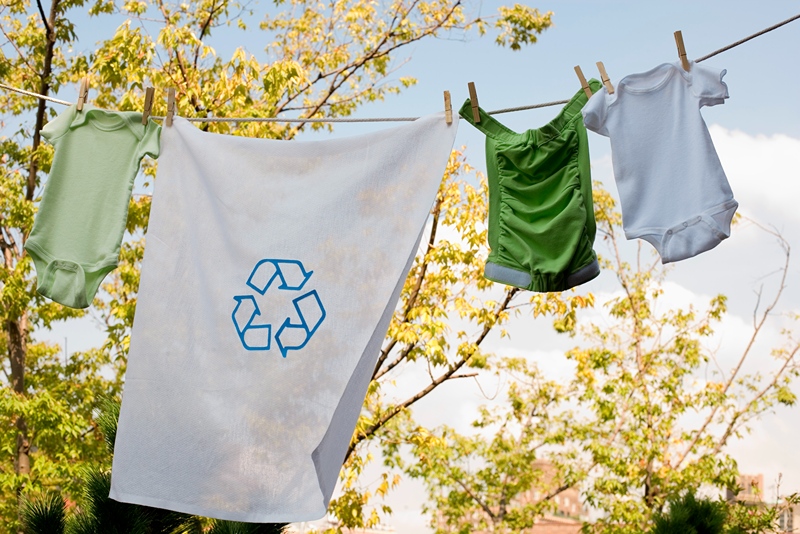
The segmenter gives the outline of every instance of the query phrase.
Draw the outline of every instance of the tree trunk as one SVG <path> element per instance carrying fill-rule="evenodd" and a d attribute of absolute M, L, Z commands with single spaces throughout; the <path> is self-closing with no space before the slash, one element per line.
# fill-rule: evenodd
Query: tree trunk
<path fill-rule="evenodd" d="M 9 342 L 9 351 L 12 385 L 14 392 L 21 395 L 25 395 L 25 367 L 27 348 L 26 340 L 27 336 L 27 313 L 24 314 L 16 321 L 8 320 L 6 326 Z M 24 417 L 19 416 L 16 423 L 18 429 L 15 465 L 15 473 L 21 475 L 30 475 L 30 459 L 29 454 L 30 446 L 27 433 L 27 427 Z"/>
<path fill-rule="evenodd" d="M 17 318 L 9 318 L 6 322 L 6 329 L 8 336 L 12 387 L 15 393 L 25 396 L 25 380 L 28 326 L 28 312 L 24 309 Z M 46 32 L 47 43 L 42 70 L 39 74 L 40 84 L 39 93 L 46 96 L 49 92 L 53 58 L 56 42 L 55 26 L 61 0 L 52 0 L 49 20 L 44 20 L 44 14 L 41 10 L 41 3 L 37 2 L 39 6 Z M 44 125 L 46 100 L 39 100 L 34 131 L 26 191 L 26 200 L 33 201 L 37 182 L 38 164 L 37 151 L 41 141 L 40 131 Z M 29 475 L 31 470 L 30 453 L 30 444 L 28 436 L 28 429 L 24 416 L 20 415 L 16 422 L 17 431 L 15 469 L 16 474 Z M 25 229 L 22 239 L 24 240 L 29 229 Z M 19 250 L 20 260 L 25 251 Z"/>
<path fill-rule="evenodd" d="M 52 0 L 49 20 L 43 20 L 46 32 L 47 43 L 42 70 L 40 74 L 40 81 L 39 94 L 47 96 L 50 88 L 50 76 L 52 72 L 52 62 L 56 41 L 55 26 L 60 0 Z M 40 131 L 44 125 L 44 121 L 47 102 L 40 98 L 38 105 L 35 126 L 32 143 L 32 153 L 28 176 L 26 192 L 26 199 L 32 202 L 37 180 L 38 165 L 37 150 L 41 142 Z M 43 18 L 44 13 L 40 11 Z"/>

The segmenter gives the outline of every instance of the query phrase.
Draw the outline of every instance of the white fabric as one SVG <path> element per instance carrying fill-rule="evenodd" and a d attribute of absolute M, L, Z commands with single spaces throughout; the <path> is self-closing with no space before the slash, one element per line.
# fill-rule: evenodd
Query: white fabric
<path fill-rule="evenodd" d="M 628 239 L 643 238 L 659 251 L 663 264 L 689 258 L 714 247 L 730 235 L 730 221 L 738 207 L 700 111 L 701 106 L 722 104 L 728 96 L 728 89 L 722 79 L 726 71 L 690 62 L 690 72 L 685 71 L 677 62 L 660 65 L 647 72 L 626 76 L 617 83 L 613 95 L 604 88 L 593 95 L 582 111 L 586 128 L 610 138 L 614 174 L 621 202 L 624 230 Z"/>
<path fill-rule="evenodd" d="M 386 331 L 448 161 L 457 128 L 457 119 L 448 127 L 442 113 L 365 136 L 310 142 L 265 140 L 204 133 L 179 117 L 161 132 L 162 145 L 113 462 L 111 499 L 224 519 L 255 522 L 289 522 L 319 519 L 326 512 Z"/>

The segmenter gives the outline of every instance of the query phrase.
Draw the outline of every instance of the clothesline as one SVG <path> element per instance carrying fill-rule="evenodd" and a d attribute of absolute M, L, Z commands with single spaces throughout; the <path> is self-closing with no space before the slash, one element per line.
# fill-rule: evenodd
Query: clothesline
<path fill-rule="evenodd" d="M 420 117 L 356 118 L 279 118 L 275 117 L 269 118 L 252 117 L 248 118 L 216 117 L 184 118 L 191 122 L 233 122 L 237 123 L 258 122 L 312 123 L 353 123 L 386 122 L 408 122 L 416 120 Z M 695 63 L 699 63 L 785 25 L 800 18 L 800 13 L 787 19 L 696 59 Z M 535 109 L 566 104 L 570 100 L 560 100 L 543 103 L 499 109 L 487 112 L 492 115 Z M 63 105 L 73 105 L 73 103 L 17 88 L 1 83 L 0 88 Z M 164 116 L 150 116 L 155 120 L 163 120 Z"/>

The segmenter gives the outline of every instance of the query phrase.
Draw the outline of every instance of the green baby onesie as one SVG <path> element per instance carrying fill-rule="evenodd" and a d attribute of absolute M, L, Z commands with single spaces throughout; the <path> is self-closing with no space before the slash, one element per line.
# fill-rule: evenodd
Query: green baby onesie
<path fill-rule="evenodd" d="M 156 158 L 159 153 L 160 126 L 151 120 L 145 125 L 141 124 L 142 114 L 134 112 L 113 112 L 87 106 L 80 112 L 72 105 L 41 130 L 41 135 L 55 147 L 55 154 L 38 213 L 25 247 L 33 260 L 37 274 L 37 292 L 61 304 L 75 308 L 88 307 L 104 277 L 116 268 L 134 179 L 138 172 L 141 159 L 146 155 Z"/>
<path fill-rule="evenodd" d="M 473 122 L 470 100 L 466 101 L 458 113 L 486 135 L 486 152 L 489 193 L 488 239 L 490 250 L 483 276 L 493 281 L 538 292 L 562 291 L 596 278 L 600 271 L 593 245 L 596 232 L 593 206 L 587 134 L 580 111 L 589 99 L 581 88 L 552 121 L 543 127 L 516 134 L 480 109 L 480 123 Z M 594 93 L 600 89 L 600 83 L 594 79 L 588 82 Z"/>

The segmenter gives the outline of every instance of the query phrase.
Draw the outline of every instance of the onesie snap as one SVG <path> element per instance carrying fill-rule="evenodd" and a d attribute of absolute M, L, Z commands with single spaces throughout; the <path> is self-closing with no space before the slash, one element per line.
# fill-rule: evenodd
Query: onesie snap
<path fill-rule="evenodd" d="M 652 234 L 643 234 L 639 236 L 654 246 L 662 259 L 663 263 L 673 262 L 683 260 L 713 248 L 730 235 L 730 222 L 738 206 L 737 202 L 733 201 L 713 209 L 711 214 L 701 214 L 666 230 L 663 234 L 656 232 Z"/>
<path fill-rule="evenodd" d="M 722 104 L 728 97 L 728 87 L 722 80 L 726 71 L 690 62 L 690 70 L 686 72 L 678 62 L 660 65 L 647 72 L 626 76 L 619 82 L 613 95 L 602 89 L 591 98 L 582 111 L 586 128 L 610 138 L 614 175 L 620 196 L 625 234 L 628 239 L 641 238 L 653 245 L 664 264 L 689 258 L 713 248 L 730 235 L 730 222 L 738 207 L 700 111 L 701 107 Z"/>
<path fill-rule="evenodd" d="M 83 268 L 78 264 L 70 261 L 56 260 L 46 263 L 38 261 L 37 272 L 41 273 L 39 281 L 39 291 L 62 295 L 65 299 L 75 303 L 77 307 L 88 307 L 85 288 L 85 274 Z M 31 254 L 37 257 L 39 255 Z"/>
<path fill-rule="evenodd" d="M 589 281 L 599 275 L 600 269 L 593 247 L 596 232 L 593 205 L 587 134 L 582 120 L 581 109 L 589 99 L 581 88 L 555 118 L 545 126 L 520 133 L 514 132 L 480 109 L 480 122 L 474 123 L 470 99 L 466 100 L 459 112 L 462 117 L 486 135 L 486 155 L 489 192 L 488 240 L 490 251 L 484 270 L 484 277 L 493 281 L 538 292 L 562 291 Z M 589 80 L 592 90 L 597 91 L 601 84 L 596 80 Z"/>

